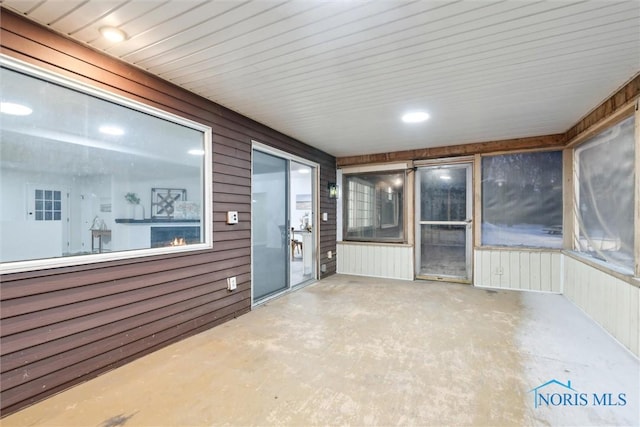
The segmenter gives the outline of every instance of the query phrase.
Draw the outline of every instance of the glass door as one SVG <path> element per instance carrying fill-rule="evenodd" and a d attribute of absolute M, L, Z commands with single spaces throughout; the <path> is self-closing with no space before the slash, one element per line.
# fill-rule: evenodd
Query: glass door
<path fill-rule="evenodd" d="M 252 176 L 252 297 L 252 302 L 256 304 L 292 288 L 310 283 L 317 279 L 317 256 L 316 241 L 317 237 L 316 196 L 318 166 L 292 156 L 269 147 L 263 147 L 254 140 Z"/>
<path fill-rule="evenodd" d="M 291 161 L 290 166 L 290 237 L 291 241 L 290 256 L 290 283 L 292 287 L 302 284 L 314 279 L 316 266 L 315 229 L 318 224 L 314 224 L 315 176 L 316 168 L 296 161 Z"/>
<path fill-rule="evenodd" d="M 261 151 L 253 150 L 252 188 L 252 211 L 253 299 L 254 303 L 287 289 L 289 282 L 289 263 L 290 237 L 288 214 L 289 210 L 288 201 L 288 186 L 289 168 L 287 160 Z"/>
<path fill-rule="evenodd" d="M 418 278 L 471 282 L 472 202 L 471 184 L 472 170 L 472 163 L 431 166 L 418 168 L 416 180 L 416 274 Z"/>

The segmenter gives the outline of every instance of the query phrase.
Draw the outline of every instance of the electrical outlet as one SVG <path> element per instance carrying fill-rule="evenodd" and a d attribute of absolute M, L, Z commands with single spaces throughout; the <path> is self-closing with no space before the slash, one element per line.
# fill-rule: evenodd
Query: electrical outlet
<path fill-rule="evenodd" d="M 239 221 L 238 216 L 238 212 L 236 211 L 228 211 L 227 214 L 227 224 L 238 224 Z"/>
<path fill-rule="evenodd" d="M 233 277 L 229 277 L 227 280 L 227 289 L 230 291 L 232 291 L 236 289 L 237 287 L 237 281 L 235 276 Z"/>

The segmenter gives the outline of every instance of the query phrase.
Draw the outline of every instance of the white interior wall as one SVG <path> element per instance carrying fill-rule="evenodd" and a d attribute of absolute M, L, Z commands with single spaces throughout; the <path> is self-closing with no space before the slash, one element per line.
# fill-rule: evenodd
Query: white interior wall
<path fill-rule="evenodd" d="M 107 250 L 126 250 L 149 247 L 149 226 L 145 230 L 128 225 L 116 226 L 115 218 L 129 218 L 129 206 L 123 196 L 128 192 L 137 192 L 145 211 L 145 218 L 151 218 L 151 188 L 183 188 L 187 190 L 187 199 L 201 202 L 199 177 L 169 176 L 161 179 L 145 180 L 131 180 L 124 176 L 115 177 L 104 175 L 76 176 L 63 174 L 43 173 L 35 174 L 21 171 L 3 170 L 0 185 L 3 203 L 0 204 L 0 218 L 2 237 L 2 254 L 11 257 L 3 257 L 4 262 L 29 259 L 52 258 L 60 257 L 64 252 L 75 253 L 85 253 L 91 251 L 91 236 L 90 229 L 96 216 L 103 221 L 108 229 L 113 230 L 112 241 L 105 244 Z M 68 207 L 69 223 L 69 248 L 65 248 L 64 230 L 61 224 L 47 224 L 33 225 L 34 221 L 28 221 L 28 200 L 27 189 L 29 184 L 41 185 L 45 188 L 66 188 L 69 192 Z M 24 238 L 15 240 L 14 235 Z"/>
<path fill-rule="evenodd" d="M 312 179 L 311 174 L 301 174 L 296 171 L 292 171 L 290 183 L 290 214 L 291 226 L 296 229 L 300 229 L 300 223 L 305 214 L 309 214 L 309 219 L 313 224 L 313 212 L 311 208 L 307 209 L 297 209 L 296 202 L 296 195 L 309 194 L 313 198 Z"/>

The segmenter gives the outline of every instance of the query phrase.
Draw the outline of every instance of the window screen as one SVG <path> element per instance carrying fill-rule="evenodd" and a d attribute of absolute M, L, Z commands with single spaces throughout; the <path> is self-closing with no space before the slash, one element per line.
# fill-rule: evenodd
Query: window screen
<path fill-rule="evenodd" d="M 576 217 L 579 230 L 576 249 L 591 256 L 624 268 L 634 269 L 634 195 L 635 177 L 634 164 L 635 154 L 634 131 L 634 120 L 633 116 L 591 139 L 576 150 L 575 162 L 576 180 Z"/>
<path fill-rule="evenodd" d="M 482 163 L 482 245 L 562 248 L 562 152 L 550 152 L 520 153 L 483 157 Z"/>

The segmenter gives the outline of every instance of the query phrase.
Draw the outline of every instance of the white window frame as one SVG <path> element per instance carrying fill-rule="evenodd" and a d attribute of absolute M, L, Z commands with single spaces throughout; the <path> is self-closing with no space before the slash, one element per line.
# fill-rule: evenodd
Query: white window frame
<path fill-rule="evenodd" d="M 77 91 L 175 123 L 202 132 L 205 153 L 203 157 L 204 164 L 202 180 L 203 190 L 203 196 L 201 226 L 203 242 L 189 245 L 158 248 L 153 248 L 56 258 L 30 260 L 0 263 L 0 274 L 4 274 L 97 263 L 108 261 L 133 259 L 148 256 L 189 252 L 212 248 L 213 237 L 212 226 L 213 197 L 212 186 L 212 128 L 202 124 L 107 91 L 66 77 L 7 56 L 0 54 L 0 66 L 32 76 Z"/>

